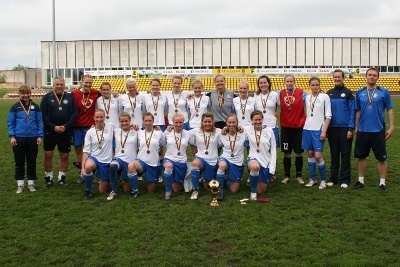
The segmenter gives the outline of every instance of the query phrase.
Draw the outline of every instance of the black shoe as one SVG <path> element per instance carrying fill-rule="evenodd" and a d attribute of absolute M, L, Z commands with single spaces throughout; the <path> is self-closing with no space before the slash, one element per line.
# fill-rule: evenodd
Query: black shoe
<path fill-rule="evenodd" d="M 220 201 L 222 201 L 224 196 L 222 192 L 218 192 L 217 196 L 217 200 Z"/>
<path fill-rule="evenodd" d="M 364 187 L 364 184 L 359 181 L 357 182 L 356 183 L 352 188 L 353 189 L 359 189 Z"/>
<path fill-rule="evenodd" d="M 48 176 L 46 177 L 45 178 L 45 183 L 43 187 L 46 188 L 48 188 L 53 185 L 53 180 Z"/>
<path fill-rule="evenodd" d="M 130 199 L 136 199 L 138 196 L 139 192 L 137 191 L 132 191 L 130 194 Z"/>
<path fill-rule="evenodd" d="M 58 179 L 58 184 L 61 186 L 65 186 L 69 185 L 65 182 L 66 176 L 63 175 L 59 181 Z"/>
<path fill-rule="evenodd" d="M 73 166 L 74 166 L 79 170 L 81 170 L 81 163 L 79 162 L 73 162 Z"/>
<path fill-rule="evenodd" d="M 93 196 L 92 192 L 90 191 L 85 191 L 85 195 L 86 199 L 91 199 Z"/>
<path fill-rule="evenodd" d="M 387 190 L 386 185 L 382 184 L 379 186 L 380 191 L 384 193 L 387 193 Z"/>

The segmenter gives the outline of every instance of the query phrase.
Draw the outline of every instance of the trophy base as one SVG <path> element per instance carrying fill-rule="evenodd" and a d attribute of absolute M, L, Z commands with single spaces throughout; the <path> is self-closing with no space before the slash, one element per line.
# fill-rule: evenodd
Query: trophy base
<path fill-rule="evenodd" d="M 219 204 L 216 198 L 213 198 L 212 202 L 210 204 L 210 206 L 216 207 L 214 206 L 219 206 Z"/>

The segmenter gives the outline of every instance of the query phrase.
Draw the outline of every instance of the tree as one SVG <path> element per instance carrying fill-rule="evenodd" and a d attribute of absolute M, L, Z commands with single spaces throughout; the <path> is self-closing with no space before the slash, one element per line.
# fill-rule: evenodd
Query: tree
<path fill-rule="evenodd" d="M 29 67 L 19 64 L 17 66 L 13 67 L 13 70 L 25 70 Z"/>

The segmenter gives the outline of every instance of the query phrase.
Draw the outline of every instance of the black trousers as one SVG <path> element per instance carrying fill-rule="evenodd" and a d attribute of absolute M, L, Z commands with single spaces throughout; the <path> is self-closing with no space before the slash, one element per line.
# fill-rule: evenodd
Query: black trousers
<path fill-rule="evenodd" d="M 37 180 L 36 169 L 36 161 L 38 152 L 37 137 L 28 137 L 24 138 L 16 137 L 17 145 L 13 147 L 14 156 L 15 162 L 15 180 L 24 180 L 25 172 L 25 161 L 27 165 L 27 180 Z"/>
<path fill-rule="evenodd" d="M 348 127 L 328 127 L 328 140 L 330 149 L 331 159 L 331 165 L 330 172 L 331 170 L 330 178 L 330 182 L 343 184 L 342 183 L 349 184 L 351 179 L 351 156 L 352 144 L 353 138 L 347 140 Z M 338 174 L 340 170 L 340 175 Z"/>

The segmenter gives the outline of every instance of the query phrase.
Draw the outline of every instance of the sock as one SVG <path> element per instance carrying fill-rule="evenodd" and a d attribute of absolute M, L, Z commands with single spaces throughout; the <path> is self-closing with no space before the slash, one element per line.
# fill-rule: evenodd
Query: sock
<path fill-rule="evenodd" d="M 198 167 L 192 167 L 191 172 L 191 176 L 193 187 L 193 191 L 198 191 L 199 189 L 199 185 L 200 171 Z"/>
<path fill-rule="evenodd" d="M 138 191 L 138 177 L 137 172 L 133 173 L 128 174 L 128 179 L 131 186 L 132 191 Z"/>
<path fill-rule="evenodd" d="M 321 177 L 321 180 L 325 181 L 326 179 L 326 167 L 325 163 L 323 159 L 320 160 L 322 161 L 317 162 L 318 169 Z"/>
<path fill-rule="evenodd" d="M 225 175 L 225 171 L 223 170 L 218 169 L 216 176 L 217 181 L 219 182 L 220 188 L 220 192 L 223 193 L 224 191 Z"/>
<path fill-rule="evenodd" d="M 251 170 L 250 175 L 250 183 L 251 193 L 256 193 L 257 191 L 257 187 L 259 175 L 259 172 L 252 172 Z"/>
<path fill-rule="evenodd" d="M 17 180 L 17 184 L 18 186 L 22 186 L 23 188 L 24 184 L 24 180 Z"/>
<path fill-rule="evenodd" d="M 45 172 L 45 176 L 48 177 L 50 177 L 50 180 L 53 180 L 53 171 L 49 172 Z"/>
<path fill-rule="evenodd" d="M 311 157 L 313 158 L 308 158 L 308 163 L 309 173 L 311 180 L 316 181 L 316 166 L 317 166 L 315 157 Z"/>
<path fill-rule="evenodd" d="M 381 184 L 385 185 L 385 178 L 380 178 L 380 185 L 383 185 Z"/>
<path fill-rule="evenodd" d="M 84 173 L 84 175 L 83 175 L 86 191 L 92 192 L 92 185 L 93 177 L 93 173 L 89 174 Z"/>
<path fill-rule="evenodd" d="M 284 171 L 284 173 L 285 177 L 289 177 L 290 178 L 291 161 L 291 158 L 289 153 L 287 157 L 286 153 L 283 159 Z"/>
<path fill-rule="evenodd" d="M 117 188 L 118 174 L 119 164 L 115 163 L 117 162 L 112 162 L 110 165 L 109 174 L 109 178 L 111 187 L 113 192 L 117 192 Z"/>
<path fill-rule="evenodd" d="M 359 182 L 363 184 L 364 184 L 364 177 L 359 177 Z"/>
<path fill-rule="evenodd" d="M 61 180 L 62 176 L 66 176 L 66 172 L 63 172 L 59 171 L 58 178 L 58 180 Z"/>
<path fill-rule="evenodd" d="M 226 187 L 230 189 L 232 183 L 230 182 L 232 181 L 226 180 L 225 183 Z"/>
<path fill-rule="evenodd" d="M 173 176 L 173 169 L 167 168 L 165 168 L 164 173 L 164 178 L 165 188 L 166 192 L 172 193 Z"/>
<path fill-rule="evenodd" d="M 28 187 L 30 185 L 34 185 L 34 180 L 28 180 Z"/>
<path fill-rule="evenodd" d="M 302 154 L 296 154 L 295 160 L 296 176 L 298 177 L 302 177 L 303 162 L 303 158 Z"/>

